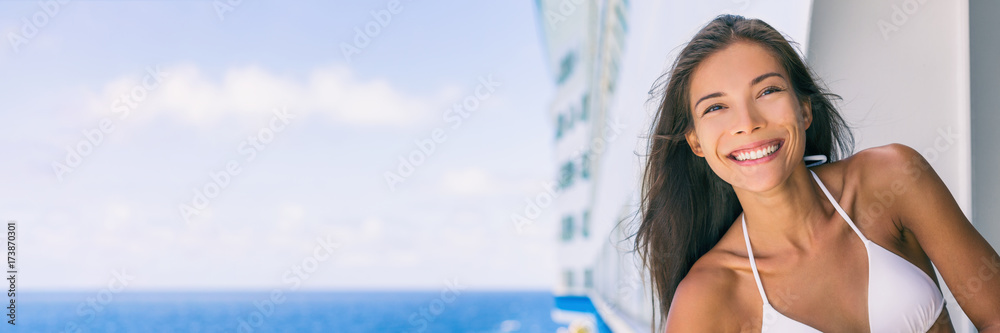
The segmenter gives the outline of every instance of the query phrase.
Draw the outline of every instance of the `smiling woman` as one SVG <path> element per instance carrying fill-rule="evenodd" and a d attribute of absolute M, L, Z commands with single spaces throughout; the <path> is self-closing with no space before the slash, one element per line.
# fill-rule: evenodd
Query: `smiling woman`
<path fill-rule="evenodd" d="M 853 155 L 853 136 L 830 99 L 838 97 L 825 91 L 784 36 L 763 21 L 725 14 L 710 22 L 690 41 L 654 90 L 662 93 L 658 113 L 654 121 L 643 183 L 642 220 L 636 235 L 636 248 L 650 273 L 659 302 L 662 325 L 669 332 L 736 331 L 806 332 L 829 331 L 874 332 L 954 332 L 933 264 L 950 285 L 959 286 L 985 263 L 1000 258 L 965 217 L 947 188 L 927 162 L 911 148 L 897 144 L 863 150 Z M 982 281 L 978 292 L 957 299 L 980 331 L 1000 327 L 1000 279 Z M 807 166 L 805 160 L 820 160 Z"/>

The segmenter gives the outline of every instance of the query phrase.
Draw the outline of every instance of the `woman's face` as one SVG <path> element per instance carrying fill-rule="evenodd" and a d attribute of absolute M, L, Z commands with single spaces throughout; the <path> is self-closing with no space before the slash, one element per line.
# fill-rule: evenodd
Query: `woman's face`
<path fill-rule="evenodd" d="M 792 88 L 788 75 L 780 64 L 767 50 L 755 43 L 737 42 L 706 58 L 692 73 L 689 96 L 693 119 L 693 130 L 687 133 L 687 141 L 695 154 L 704 158 L 715 173 L 722 179 L 735 187 L 754 192 L 766 191 L 783 182 L 797 164 L 802 163 L 805 148 L 805 131 L 811 123 L 811 110 L 807 103 L 800 103 Z"/>

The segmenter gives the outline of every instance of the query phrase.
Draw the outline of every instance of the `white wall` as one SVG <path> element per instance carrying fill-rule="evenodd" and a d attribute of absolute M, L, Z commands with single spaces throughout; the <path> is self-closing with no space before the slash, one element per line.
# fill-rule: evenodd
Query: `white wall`
<path fill-rule="evenodd" d="M 855 132 L 859 138 L 857 150 L 896 142 L 908 145 L 921 152 L 944 181 L 967 216 L 971 217 L 972 207 L 969 77 L 968 1 L 884 0 L 815 0 L 813 6 L 810 41 L 807 53 L 809 63 L 828 84 L 833 92 L 841 95 L 844 99 L 842 111 L 849 122 L 856 126 Z M 951 294 L 946 291 L 949 312 L 959 333 L 975 331 Z"/>

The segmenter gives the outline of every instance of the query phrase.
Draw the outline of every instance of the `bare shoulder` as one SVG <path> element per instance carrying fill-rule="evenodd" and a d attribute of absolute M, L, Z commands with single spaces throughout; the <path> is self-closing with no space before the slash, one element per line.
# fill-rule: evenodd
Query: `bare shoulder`
<path fill-rule="evenodd" d="M 873 185 L 877 187 L 881 185 L 889 185 L 893 182 L 926 170 L 931 169 L 929 164 L 922 155 L 912 148 L 902 144 L 894 143 L 887 145 L 865 149 L 857 153 L 847 160 L 847 171 L 867 185 Z"/>
<path fill-rule="evenodd" d="M 902 225 L 909 229 L 916 227 L 913 223 L 934 220 L 926 218 L 927 214 L 922 215 L 912 213 L 928 209 L 935 211 L 957 211 L 956 217 L 963 218 L 953 196 L 941 178 L 922 154 L 910 147 L 900 144 L 891 144 L 883 146 L 870 148 L 856 154 L 858 161 L 851 164 L 851 169 L 855 169 L 860 187 L 868 196 L 871 201 L 883 205 L 892 218 L 902 221 Z"/>
<path fill-rule="evenodd" d="M 666 319 L 666 332 L 707 332 L 728 331 L 735 323 L 731 321 L 733 309 L 733 296 L 736 292 L 737 280 L 736 274 L 717 259 L 719 254 L 712 250 L 696 262 L 677 288 Z"/>
<path fill-rule="evenodd" d="M 895 143 L 887 145 L 869 148 L 858 152 L 842 160 L 822 165 L 812 168 L 825 183 L 829 185 L 831 192 L 839 193 L 847 188 L 861 195 L 875 191 L 889 189 L 893 186 L 903 185 L 903 181 L 931 168 L 929 164 L 915 149 L 902 144 Z"/>
<path fill-rule="evenodd" d="M 865 230 L 865 225 L 876 225 L 881 226 L 872 232 L 886 233 L 896 240 L 906 239 L 904 219 L 902 215 L 913 206 L 929 204 L 931 200 L 927 198 L 914 197 L 914 194 L 938 189 L 934 188 L 940 181 L 930 165 L 919 152 L 903 144 L 895 143 L 863 150 L 842 161 L 838 161 L 841 172 L 836 172 L 841 178 L 840 182 L 852 201 L 859 204 L 853 207 L 856 218 L 860 219 L 860 227 Z"/>

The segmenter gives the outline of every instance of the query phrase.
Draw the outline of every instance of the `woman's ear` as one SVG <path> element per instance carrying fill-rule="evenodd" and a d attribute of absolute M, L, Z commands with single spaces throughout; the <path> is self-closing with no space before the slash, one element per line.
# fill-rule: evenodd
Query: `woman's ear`
<path fill-rule="evenodd" d="M 813 119 L 812 114 L 811 99 L 807 97 L 803 103 L 802 107 L 803 111 L 803 118 L 805 129 L 809 128 Z"/>
<path fill-rule="evenodd" d="M 700 157 L 705 157 L 703 152 L 699 141 L 696 135 L 694 130 L 692 129 L 685 134 L 686 140 L 692 150 L 694 154 Z"/>

